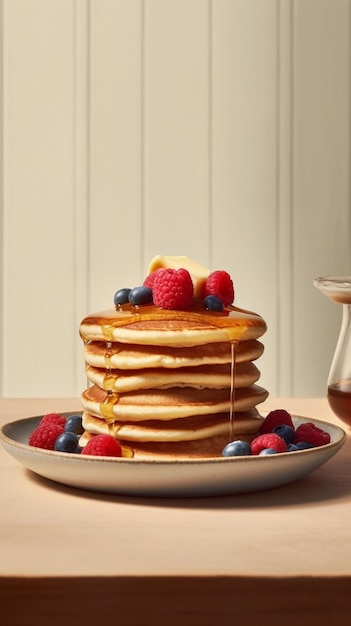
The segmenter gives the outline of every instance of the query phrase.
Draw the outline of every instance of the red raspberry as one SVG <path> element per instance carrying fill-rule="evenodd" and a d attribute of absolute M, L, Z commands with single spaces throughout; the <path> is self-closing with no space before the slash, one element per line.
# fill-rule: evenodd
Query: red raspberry
<path fill-rule="evenodd" d="M 312 422 L 307 422 L 298 426 L 295 433 L 294 443 L 305 442 L 309 443 L 317 447 L 330 443 L 330 434 L 318 427 Z"/>
<path fill-rule="evenodd" d="M 31 434 L 28 441 L 30 447 L 32 446 L 49 450 L 54 450 L 54 447 L 57 437 L 64 432 L 63 427 L 58 424 L 48 422 L 38 426 Z"/>
<path fill-rule="evenodd" d="M 276 427 L 284 424 L 294 429 L 294 427 L 290 413 L 283 409 L 277 409 L 270 412 L 266 417 L 260 428 L 259 433 L 262 434 L 270 432 Z"/>
<path fill-rule="evenodd" d="M 257 455 L 264 449 L 271 448 L 279 452 L 287 452 L 287 446 L 284 440 L 275 433 L 265 433 L 257 436 L 251 443 L 251 449 L 253 455 Z"/>
<path fill-rule="evenodd" d="M 55 413 L 51 413 L 44 415 L 41 420 L 39 425 L 41 426 L 48 423 L 58 424 L 64 428 L 66 421 L 66 420 L 62 415 Z"/>
<path fill-rule="evenodd" d="M 82 450 L 81 454 L 87 455 L 100 456 L 122 457 L 122 450 L 120 445 L 116 439 L 109 435 L 99 434 L 101 435 L 96 435 L 91 439 L 90 439 L 86 445 Z"/>
<path fill-rule="evenodd" d="M 234 299 L 234 287 L 233 282 L 230 276 L 226 271 L 222 270 L 218 270 L 211 273 L 207 278 L 204 287 L 204 298 L 210 295 L 216 296 L 222 301 L 224 306 L 227 306 L 233 303 Z"/>
<path fill-rule="evenodd" d="M 194 297 L 194 289 L 191 277 L 187 269 L 181 268 L 177 270 L 169 268 L 163 268 L 156 271 L 153 283 L 153 301 L 156 306 L 166 309 L 183 309 L 188 307 L 192 304 Z"/>
<path fill-rule="evenodd" d="M 152 289 L 153 289 L 154 281 L 157 274 L 162 268 L 158 268 L 146 277 L 143 283 L 143 285 Z"/>

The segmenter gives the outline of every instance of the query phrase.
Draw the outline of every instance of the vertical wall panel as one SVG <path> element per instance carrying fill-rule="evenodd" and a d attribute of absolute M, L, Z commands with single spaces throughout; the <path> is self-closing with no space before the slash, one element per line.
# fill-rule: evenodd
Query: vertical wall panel
<path fill-rule="evenodd" d="M 3 315 L 2 344 L 3 356 L 2 395 L 70 395 L 75 393 L 75 350 L 77 343 L 77 320 L 75 316 L 74 262 L 74 154 L 73 149 L 74 119 L 74 4 L 69 0 L 12 0 L 3 2 L 3 126 L 4 130 L 3 251 Z"/>
<path fill-rule="evenodd" d="M 143 251 L 142 184 L 142 102 L 141 98 L 142 82 L 141 68 L 142 60 L 142 2 L 138 0 L 90 0 L 90 152 L 89 161 L 90 183 L 89 214 L 89 256 L 90 306 L 94 311 L 112 305 L 114 292 L 119 286 L 139 284 L 144 269 L 142 261 Z"/>
<path fill-rule="evenodd" d="M 176 254 L 185 254 L 196 258 L 206 264 L 209 259 L 209 51 L 209 3 L 201 0 L 145 0 L 144 81 L 144 222 L 145 261 L 157 253 Z"/>
<path fill-rule="evenodd" d="M 237 305 L 260 311 L 267 321 L 269 328 L 264 340 L 266 348 L 261 367 L 264 374 L 262 381 L 269 389 L 275 389 L 277 365 L 277 225 L 277 79 L 278 41 L 277 0 L 256 0 L 250 3 L 243 0 L 219 0 L 213 3 L 212 72 L 212 257 L 214 266 L 228 268 L 237 284 Z"/>
<path fill-rule="evenodd" d="M 351 270 L 350 144 L 350 29 L 351 25 L 350 2 L 346 0 L 335 2 L 328 0 L 295 0 L 294 5 L 294 104 L 293 215 L 294 256 L 292 269 L 294 320 L 294 370 L 293 393 L 308 395 L 324 387 L 341 320 L 339 307 L 320 295 L 312 285 L 313 276 L 327 274 L 349 274 Z"/>

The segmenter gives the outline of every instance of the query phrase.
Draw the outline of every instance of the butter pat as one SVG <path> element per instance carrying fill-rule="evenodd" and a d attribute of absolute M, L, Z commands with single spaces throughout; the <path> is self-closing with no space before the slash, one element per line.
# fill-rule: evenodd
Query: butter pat
<path fill-rule="evenodd" d="M 151 261 L 148 268 L 148 274 L 150 274 L 156 270 L 162 268 L 178 269 L 182 268 L 187 269 L 192 279 L 194 287 L 194 293 L 195 297 L 202 297 L 203 286 L 207 278 L 211 272 L 210 270 L 196 261 L 186 256 L 178 256 L 156 255 Z"/>

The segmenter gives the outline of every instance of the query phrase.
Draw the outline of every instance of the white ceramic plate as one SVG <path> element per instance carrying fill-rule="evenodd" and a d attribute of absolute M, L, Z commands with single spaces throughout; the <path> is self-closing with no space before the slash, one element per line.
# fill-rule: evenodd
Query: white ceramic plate
<path fill-rule="evenodd" d="M 292 482 L 308 474 L 329 460 L 342 446 L 346 438 L 345 432 L 337 426 L 317 420 L 294 416 L 293 421 L 296 426 L 305 421 L 313 422 L 331 435 L 331 442 L 327 445 L 311 449 L 265 456 L 251 456 L 226 458 L 156 461 L 125 458 L 92 457 L 49 451 L 27 446 L 28 436 L 38 424 L 42 416 L 37 416 L 8 423 L 0 429 L 0 440 L 7 452 L 28 469 L 46 478 L 62 484 L 86 490 L 111 493 L 123 495 L 165 497 L 186 497 L 235 494 L 263 490 Z"/>

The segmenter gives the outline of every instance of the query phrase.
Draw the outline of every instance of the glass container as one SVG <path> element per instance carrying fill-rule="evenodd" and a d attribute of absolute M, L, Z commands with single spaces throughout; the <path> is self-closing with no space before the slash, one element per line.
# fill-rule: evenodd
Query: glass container
<path fill-rule="evenodd" d="M 327 396 L 329 404 L 333 412 L 343 421 L 351 426 L 351 276 L 332 276 L 328 277 L 319 277 L 314 280 L 314 285 L 326 296 L 331 300 L 342 305 L 342 310 L 341 325 L 337 342 L 329 373 L 327 384 Z"/>

